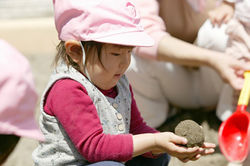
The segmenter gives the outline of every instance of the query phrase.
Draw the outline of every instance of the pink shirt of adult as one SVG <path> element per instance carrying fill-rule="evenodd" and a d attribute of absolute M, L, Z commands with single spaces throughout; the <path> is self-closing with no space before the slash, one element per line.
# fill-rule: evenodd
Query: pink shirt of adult
<path fill-rule="evenodd" d="M 158 44 L 161 39 L 166 35 L 171 35 L 175 37 L 188 42 L 193 43 L 196 38 L 198 32 L 200 27 L 203 23 L 208 17 L 208 11 L 216 7 L 217 3 L 217 0 L 206 0 L 204 5 L 204 0 L 132 0 L 135 4 L 140 14 L 141 18 L 141 22 L 145 30 L 155 41 L 155 45 L 152 47 L 144 47 L 136 48 L 136 55 L 138 55 L 146 58 L 155 59 L 157 55 Z M 196 9 L 195 6 L 199 6 L 199 3 L 201 3 L 201 9 Z"/>

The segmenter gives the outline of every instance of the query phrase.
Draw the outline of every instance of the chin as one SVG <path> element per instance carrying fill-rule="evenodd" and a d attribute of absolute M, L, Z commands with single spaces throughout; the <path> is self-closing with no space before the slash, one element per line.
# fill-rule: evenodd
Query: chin
<path fill-rule="evenodd" d="M 112 87 L 111 88 L 115 87 L 117 85 L 118 81 L 116 81 L 112 83 Z"/>

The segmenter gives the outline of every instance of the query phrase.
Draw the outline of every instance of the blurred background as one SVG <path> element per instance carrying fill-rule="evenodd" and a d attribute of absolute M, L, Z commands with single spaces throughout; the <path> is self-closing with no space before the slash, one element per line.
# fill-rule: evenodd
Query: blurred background
<path fill-rule="evenodd" d="M 54 25 L 52 0 L 0 0 L 0 38 L 3 39 L 19 50 L 23 55 L 27 57 L 31 65 L 36 87 L 39 97 L 46 86 L 51 69 L 51 64 L 55 54 L 55 47 L 58 43 L 56 31 Z M 19 142 L 17 146 L 14 151 L 8 159 L 4 166 L 32 166 L 33 164 L 31 157 L 31 153 L 37 145 L 37 141 L 25 138 L 22 138 Z M 39 115 L 39 100 L 36 109 L 36 115 L 37 121 Z"/>

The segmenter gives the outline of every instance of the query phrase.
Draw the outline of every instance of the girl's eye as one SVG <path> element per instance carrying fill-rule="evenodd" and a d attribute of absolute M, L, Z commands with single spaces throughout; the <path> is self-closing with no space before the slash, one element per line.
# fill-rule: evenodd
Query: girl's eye
<path fill-rule="evenodd" d="M 115 53 L 111 53 L 111 55 L 115 56 L 119 56 L 121 54 Z"/>

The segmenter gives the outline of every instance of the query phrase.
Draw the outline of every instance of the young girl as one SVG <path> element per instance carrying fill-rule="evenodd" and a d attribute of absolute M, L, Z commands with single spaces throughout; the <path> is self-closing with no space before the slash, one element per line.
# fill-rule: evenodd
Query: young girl
<path fill-rule="evenodd" d="M 0 68 L 1 72 L 0 77 L 0 102 L 1 100 L 0 109 L 0 166 L 4 163 L 15 148 L 21 137 L 31 138 L 37 140 L 43 140 L 43 136 L 35 120 L 34 113 L 37 100 L 37 94 L 35 89 L 34 82 L 30 66 L 27 60 L 21 53 L 8 43 L 0 38 Z"/>
<path fill-rule="evenodd" d="M 138 111 L 133 95 L 132 89 L 124 73 L 130 64 L 131 51 L 134 46 L 152 46 L 153 42 L 151 38 L 146 35 L 139 24 L 140 20 L 133 4 L 125 0 L 54 0 L 55 20 L 56 26 L 61 42 L 58 46 L 58 53 L 55 60 L 56 68 L 42 97 L 41 108 L 41 121 L 40 126 L 45 136 L 46 140 L 40 144 L 33 153 L 33 159 L 36 165 L 90 165 L 94 166 L 101 165 L 105 165 L 109 166 L 116 165 L 141 165 L 145 166 L 150 165 L 158 166 L 168 165 L 169 157 L 166 153 L 176 157 L 185 162 L 192 160 L 196 160 L 202 155 L 211 154 L 214 150 L 214 144 L 205 143 L 203 148 L 186 148 L 182 146 L 188 143 L 186 139 L 169 132 L 160 133 L 145 124 Z"/>

